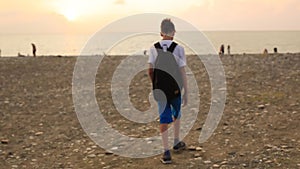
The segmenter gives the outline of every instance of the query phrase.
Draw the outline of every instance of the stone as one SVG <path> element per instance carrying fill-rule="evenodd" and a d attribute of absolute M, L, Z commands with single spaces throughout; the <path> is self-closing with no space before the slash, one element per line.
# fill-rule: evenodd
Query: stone
<path fill-rule="evenodd" d="M 269 164 L 273 162 L 272 160 L 269 160 L 265 161 L 265 164 Z"/>
<path fill-rule="evenodd" d="M 208 160 L 202 162 L 205 164 L 211 164 L 212 162 Z"/>
<path fill-rule="evenodd" d="M 196 151 L 196 147 L 194 146 L 190 146 L 189 145 L 188 150 L 192 151 Z"/>
<path fill-rule="evenodd" d="M 97 156 L 95 154 L 91 154 L 86 157 L 90 158 L 95 158 Z"/>
<path fill-rule="evenodd" d="M 225 165 L 229 163 L 226 161 L 224 161 L 219 164 L 221 165 Z"/>
<path fill-rule="evenodd" d="M 202 161 L 202 157 L 198 157 L 196 158 L 193 159 L 196 160 Z"/>
<path fill-rule="evenodd" d="M 195 155 L 194 153 L 194 158 L 202 157 L 201 156 L 201 154 L 197 153 Z"/>
<path fill-rule="evenodd" d="M 9 142 L 9 140 L 8 139 L 5 139 L 1 140 L 1 143 L 4 144 L 8 144 Z"/>
<path fill-rule="evenodd" d="M 107 151 L 106 150 L 105 155 L 112 155 L 114 153 Z"/>
<path fill-rule="evenodd" d="M 202 148 L 200 147 L 196 147 L 196 149 L 194 150 L 198 151 L 202 151 Z"/>
<path fill-rule="evenodd" d="M 219 168 L 221 166 L 217 164 L 215 164 L 211 167 L 215 168 Z"/>
<path fill-rule="evenodd" d="M 264 109 L 265 107 L 265 105 L 258 105 L 257 108 L 260 109 Z"/>
<path fill-rule="evenodd" d="M 44 133 L 42 132 L 36 132 L 35 135 L 38 136 L 42 135 Z"/>

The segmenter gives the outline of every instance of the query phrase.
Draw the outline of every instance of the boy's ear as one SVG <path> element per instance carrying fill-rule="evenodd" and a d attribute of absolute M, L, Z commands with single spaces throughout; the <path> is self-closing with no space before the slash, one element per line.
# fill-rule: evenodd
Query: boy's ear
<path fill-rule="evenodd" d="M 164 34 L 160 32 L 160 36 L 163 37 L 164 35 Z"/>

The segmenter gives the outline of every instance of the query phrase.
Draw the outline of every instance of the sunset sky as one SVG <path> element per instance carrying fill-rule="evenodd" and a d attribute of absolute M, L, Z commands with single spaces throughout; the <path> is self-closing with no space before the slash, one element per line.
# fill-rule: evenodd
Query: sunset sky
<path fill-rule="evenodd" d="M 163 13 L 175 16 L 185 20 L 191 23 L 201 30 L 300 30 L 300 1 L 298 0 L 162 0 L 81 0 L 8 0 L 10 1 L 0 0 L 0 34 L 17 33 L 92 33 L 113 21 L 130 15 L 144 13 Z"/>

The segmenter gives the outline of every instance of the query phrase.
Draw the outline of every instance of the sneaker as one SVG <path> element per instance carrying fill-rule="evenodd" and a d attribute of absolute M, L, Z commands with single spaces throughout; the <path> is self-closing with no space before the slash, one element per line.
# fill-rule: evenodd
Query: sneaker
<path fill-rule="evenodd" d="M 178 142 L 173 148 L 173 149 L 176 153 L 177 152 L 181 150 L 184 150 L 186 148 L 186 144 L 182 141 Z"/>
<path fill-rule="evenodd" d="M 163 155 L 161 159 L 159 160 L 164 164 L 171 164 L 172 163 L 171 159 L 171 155 L 169 151 L 166 151 Z"/>

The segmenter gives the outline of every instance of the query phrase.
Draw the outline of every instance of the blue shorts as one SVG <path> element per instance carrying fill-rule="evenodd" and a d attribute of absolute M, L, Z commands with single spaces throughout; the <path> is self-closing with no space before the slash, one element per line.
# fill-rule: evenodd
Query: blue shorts
<path fill-rule="evenodd" d="M 179 119 L 181 116 L 181 96 L 178 97 L 173 99 L 173 100 L 165 102 L 158 101 L 158 109 L 160 116 L 160 124 L 168 124 L 173 122 L 173 116 L 175 119 Z"/>

